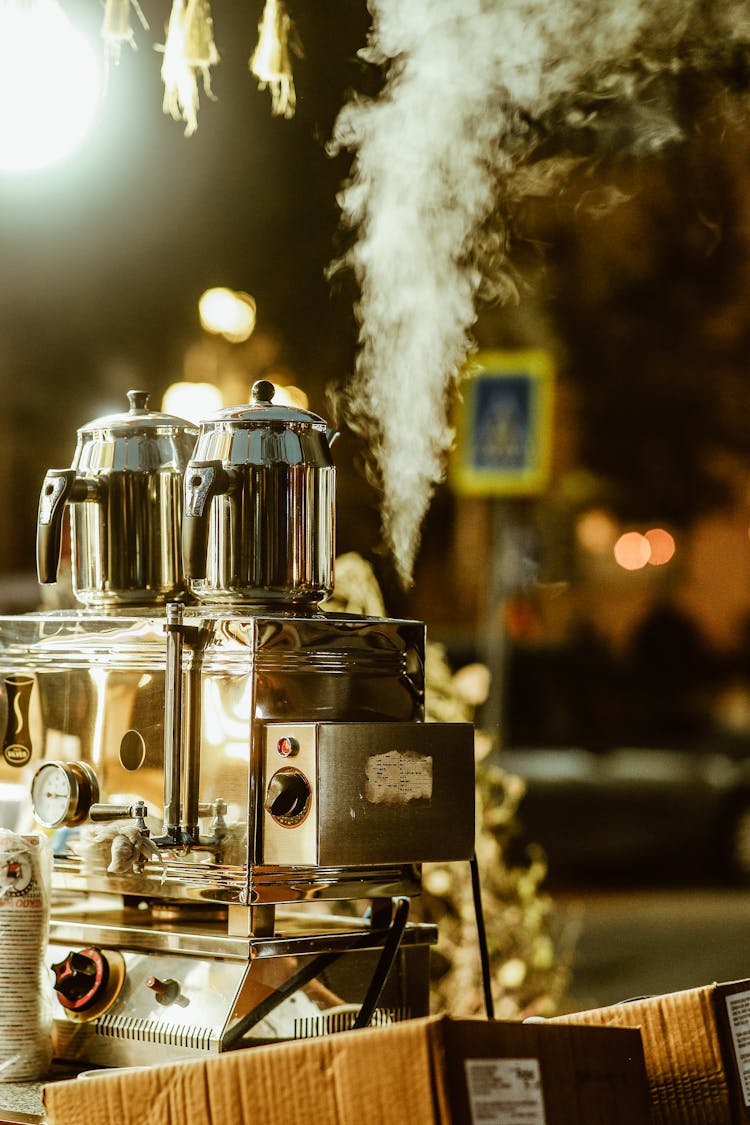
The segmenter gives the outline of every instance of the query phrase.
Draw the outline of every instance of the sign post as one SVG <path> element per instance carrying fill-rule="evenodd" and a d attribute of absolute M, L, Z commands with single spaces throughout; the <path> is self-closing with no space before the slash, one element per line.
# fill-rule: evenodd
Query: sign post
<path fill-rule="evenodd" d="M 486 617 L 479 634 L 482 657 L 492 673 L 491 688 L 482 719 L 488 730 L 501 732 L 504 715 L 505 680 L 508 654 L 505 615 L 507 600 L 521 589 L 528 576 L 524 547 L 528 542 L 527 530 L 518 518 L 518 508 L 512 501 L 541 493 L 549 480 L 552 438 L 554 369 L 550 354 L 542 350 L 508 351 L 480 351 L 473 359 L 463 386 L 463 399 L 459 407 L 456 428 L 456 449 L 449 477 L 458 496 L 486 498 L 489 508 L 490 536 L 490 567 L 486 582 Z"/>

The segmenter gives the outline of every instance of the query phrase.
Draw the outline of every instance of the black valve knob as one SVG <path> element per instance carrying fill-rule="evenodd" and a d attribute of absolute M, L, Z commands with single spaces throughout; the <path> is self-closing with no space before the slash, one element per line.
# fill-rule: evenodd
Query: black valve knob
<path fill-rule="evenodd" d="M 61 961 L 51 966 L 55 976 L 53 987 L 57 993 L 60 1004 L 68 1010 L 76 1012 L 84 1011 L 93 1004 L 106 987 L 109 977 L 109 965 L 102 951 L 95 947 L 88 947 L 78 952 L 72 951 Z"/>
<path fill-rule="evenodd" d="M 288 767 L 277 770 L 269 782 L 264 807 L 274 820 L 286 827 L 294 827 L 305 819 L 309 810 L 312 798 L 312 793 L 309 781 L 301 771 Z"/>

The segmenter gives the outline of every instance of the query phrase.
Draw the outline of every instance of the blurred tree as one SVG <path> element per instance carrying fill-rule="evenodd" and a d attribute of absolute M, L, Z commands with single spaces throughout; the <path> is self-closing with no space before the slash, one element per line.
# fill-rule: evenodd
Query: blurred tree
<path fill-rule="evenodd" d="M 563 201 L 518 214 L 519 232 L 548 243 L 550 314 L 567 358 L 567 373 L 580 389 L 580 453 L 584 465 L 609 483 L 609 501 L 623 520 L 659 518 L 682 527 L 728 501 L 739 473 L 750 470 L 750 433 L 746 423 L 750 402 L 747 362 L 750 351 L 750 137 L 734 121 L 735 107 L 726 89 L 709 91 L 687 84 L 681 92 L 682 118 L 687 122 L 685 140 L 658 158 L 631 158 L 611 153 L 573 175 Z M 617 202 L 601 211 L 602 187 L 612 189 Z"/>

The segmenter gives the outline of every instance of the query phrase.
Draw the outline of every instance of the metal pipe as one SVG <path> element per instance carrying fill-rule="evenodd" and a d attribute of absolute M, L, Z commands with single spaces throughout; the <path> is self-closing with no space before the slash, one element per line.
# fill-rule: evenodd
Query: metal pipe
<path fill-rule="evenodd" d="M 181 833 L 181 841 L 186 848 L 200 843 L 199 833 L 200 735 L 200 660 L 191 667 L 186 682 L 187 696 L 183 699 L 186 725 L 182 742 L 182 751 L 184 771 L 183 782 L 183 815 Z"/>
<path fill-rule="evenodd" d="M 183 607 L 181 603 L 171 602 L 166 605 L 166 630 L 167 634 L 166 649 L 164 732 L 164 835 L 178 841 L 180 829 L 182 743 L 182 691 Z"/>

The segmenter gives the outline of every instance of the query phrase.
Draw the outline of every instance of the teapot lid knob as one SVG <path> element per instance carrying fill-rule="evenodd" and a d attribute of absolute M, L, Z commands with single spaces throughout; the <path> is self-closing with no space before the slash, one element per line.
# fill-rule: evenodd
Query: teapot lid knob
<path fill-rule="evenodd" d="M 252 391 L 252 405 L 271 405 L 276 389 L 274 384 L 268 380 L 258 380 L 253 384 Z"/>
<path fill-rule="evenodd" d="M 142 414 L 147 412 L 148 402 L 150 396 L 148 392 L 140 390 L 131 390 L 127 392 L 127 397 L 129 401 L 131 414 Z"/>

